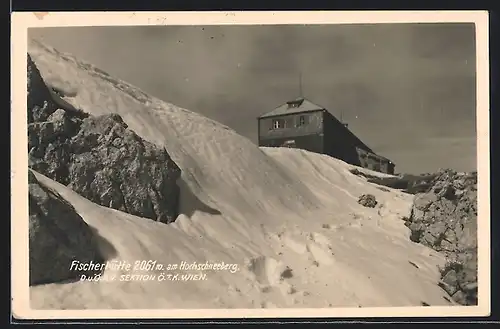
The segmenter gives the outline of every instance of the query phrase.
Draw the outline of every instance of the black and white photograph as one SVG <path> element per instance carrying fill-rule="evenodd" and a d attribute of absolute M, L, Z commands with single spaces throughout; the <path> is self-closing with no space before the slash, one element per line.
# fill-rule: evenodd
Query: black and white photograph
<path fill-rule="evenodd" d="M 346 22 L 341 13 L 324 13 L 266 14 L 259 24 L 257 11 L 238 23 L 240 13 L 199 15 L 187 20 L 188 14 L 114 14 L 18 13 L 20 37 L 13 41 L 13 133 L 22 136 L 13 142 L 13 196 L 19 204 L 13 212 L 13 262 L 13 301 L 20 313 L 38 317 L 54 312 L 63 317 L 88 317 L 97 311 L 136 317 L 179 310 L 183 317 L 202 317 L 275 316 L 354 316 L 389 316 L 393 316 L 489 314 L 489 107 L 488 84 L 487 13 L 421 15 L 403 22 L 404 12 Z"/>

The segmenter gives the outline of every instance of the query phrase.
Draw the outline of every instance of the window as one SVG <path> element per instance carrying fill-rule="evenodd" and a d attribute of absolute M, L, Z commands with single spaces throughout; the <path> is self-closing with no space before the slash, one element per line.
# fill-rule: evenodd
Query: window
<path fill-rule="evenodd" d="M 305 115 L 301 115 L 299 118 L 298 126 L 302 126 L 306 124 L 306 117 Z"/>
<path fill-rule="evenodd" d="M 287 127 L 286 120 L 282 119 L 277 119 L 273 120 L 273 129 L 280 129 L 285 128 Z"/>
<path fill-rule="evenodd" d="M 298 100 L 290 101 L 287 102 L 288 108 L 297 108 L 301 106 L 304 100 L 302 99 L 296 99 Z"/>

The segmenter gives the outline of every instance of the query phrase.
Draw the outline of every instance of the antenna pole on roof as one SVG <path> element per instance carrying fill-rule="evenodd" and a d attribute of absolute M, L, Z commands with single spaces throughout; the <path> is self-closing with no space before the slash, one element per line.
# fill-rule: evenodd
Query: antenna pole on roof
<path fill-rule="evenodd" d="M 299 96 L 302 97 L 303 97 L 302 84 L 302 72 L 299 72 Z"/>

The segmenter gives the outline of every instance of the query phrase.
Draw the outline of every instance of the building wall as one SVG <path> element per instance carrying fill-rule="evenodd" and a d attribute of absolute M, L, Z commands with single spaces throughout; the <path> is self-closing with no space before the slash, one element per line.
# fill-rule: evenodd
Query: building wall
<path fill-rule="evenodd" d="M 323 118 L 321 110 L 314 112 L 300 113 L 275 117 L 263 118 L 259 119 L 259 140 L 271 139 L 275 139 L 308 135 L 321 133 L 323 130 L 322 122 Z M 283 127 L 278 129 L 274 129 L 273 126 L 275 120 L 280 120 L 280 123 L 286 125 Z M 299 126 L 301 115 L 305 121 L 305 124 Z"/>
<path fill-rule="evenodd" d="M 394 174 L 394 166 L 390 164 L 387 162 L 383 162 L 381 168 L 380 172 L 388 174 Z"/>
<path fill-rule="evenodd" d="M 368 169 L 389 174 L 394 174 L 395 165 L 386 159 L 375 154 L 358 148 L 357 151 L 360 161 L 360 166 Z"/>
<path fill-rule="evenodd" d="M 291 137 L 283 137 L 269 138 L 261 140 L 259 144 L 260 146 L 273 147 L 289 147 L 301 149 L 317 153 L 323 153 L 323 136 L 320 134 L 312 134 L 308 135 Z"/>
<path fill-rule="evenodd" d="M 373 153 L 373 151 L 358 138 L 338 120 L 329 113 L 325 111 L 324 116 L 324 137 L 325 153 L 342 160 L 351 164 L 360 166 L 362 165 L 361 160 L 357 151 L 358 148 Z"/>
<path fill-rule="evenodd" d="M 324 143 L 325 153 L 351 164 L 373 170 L 390 174 L 394 174 L 394 165 L 386 159 L 375 154 L 373 150 L 365 144 L 337 119 L 329 113 L 325 111 L 324 116 Z"/>

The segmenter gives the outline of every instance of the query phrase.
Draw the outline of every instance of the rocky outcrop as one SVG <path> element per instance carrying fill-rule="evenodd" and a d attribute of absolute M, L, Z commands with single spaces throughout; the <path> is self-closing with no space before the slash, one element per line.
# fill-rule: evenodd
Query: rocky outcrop
<path fill-rule="evenodd" d="M 180 175 L 180 169 L 170 157 L 166 150 L 142 139 L 128 127 L 119 115 L 113 114 L 94 117 L 68 108 L 58 108 L 35 66 L 28 55 L 28 127 L 29 167 L 56 181 L 69 187 L 79 194 L 100 205 L 123 211 L 135 215 L 166 223 L 174 221 L 178 214 L 179 189 L 176 182 Z"/>
<path fill-rule="evenodd" d="M 83 274 L 91 274 L 71 269 L 72 260 L 77 260 L 83 263 L 93 262 L 102 264 L 103 260 L 99 252 L 93 231 L 84 221 L 71 205 L 66 202 L 63 198 L 53 191 L 39 183 L 34 174 L 29 169 L 28 173 L 29 191 L 29 279 L 30 285 L 52 283 L 72 279 L 77 279 Z"/>
<path fill-rule="evenodd" d="M 378 203 L 374 195 L 368 194 L 364 194 L 359 197 L 358 202 L 361 205 L 365 207 L 374 208 Z"/>
<path fill-rule="evenodd" d="M 477 173 L 460 173 L 450 170 L 443 170 L 433 177 L 427 192 L 416 194 L 410 217 L 406 219 L 406 224 L 411 230 L 411 240 L 425 245 L 445 254 L 448 260 L 448 264 L 442 271 L 442 281 L 440 285 L 449 293 L 456 302 L 466 305 L 477 304 Z"/>
<path fill-rule="evenodd" d="M 27 63 L 27 91 L 28 123 L 31 123 L 35 121 L 45 121 L 57 108 L 57 106 L 51 98 L 50 92 L 43 80 L 38 69 L 28 54 Z"/>

